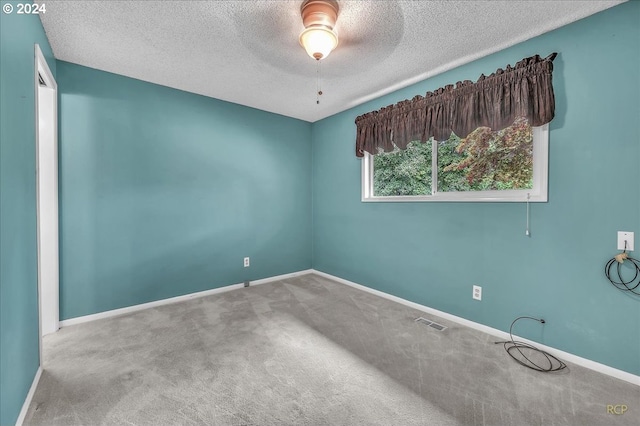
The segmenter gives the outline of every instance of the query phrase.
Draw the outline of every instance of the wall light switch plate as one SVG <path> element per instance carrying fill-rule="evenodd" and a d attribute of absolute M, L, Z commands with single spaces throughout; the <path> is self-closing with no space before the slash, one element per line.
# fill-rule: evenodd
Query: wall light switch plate
<path fill-rule="evenodd" d="M 634 251 L 634 232 L 618 231 L 617 246 L 617 250 L 625 250 L 625 240 L 626 242 L 626 251 Z"/>

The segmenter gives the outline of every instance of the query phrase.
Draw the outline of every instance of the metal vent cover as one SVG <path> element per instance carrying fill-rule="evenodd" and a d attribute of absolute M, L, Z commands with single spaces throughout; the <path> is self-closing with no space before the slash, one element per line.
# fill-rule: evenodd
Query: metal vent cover
<path fill-rule="evenodd" d="M 428 326 L 438 331 L 442 331 L 446 329 L 447 327 L 423 317 L 419 317 L 414 320 L 414 321 Z"/>

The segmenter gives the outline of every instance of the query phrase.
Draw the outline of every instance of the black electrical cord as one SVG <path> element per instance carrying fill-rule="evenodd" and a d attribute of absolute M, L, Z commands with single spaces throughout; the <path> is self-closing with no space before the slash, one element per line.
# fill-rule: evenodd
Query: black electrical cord
<path fill-rule="evenodd" d="M 640 291 L 638 288 L 640 285 L 640 266 L 640 261 L 636 259 L 629 257 L 626 251 L 626 241 L 625 244 L 625 250 L 620 254 L 609 260 L 605 266 L 605 275 L 612 285 L 618 289 L 625 292 L 630 292 L 637 295 L 640 295 Z M 635 270 L 634 276 L 629 280 L 624 280 L 622 277 L 621 266 L 625 260 L 629 260 Z M 612 268 L 615 263 L 616 264 L 617 281 L 612 274 Z M 634 284 L 637 278 L 638 282 Z"/>
<path fill-rule="evenodd" d="M 514 340 L 512 332 L 513 327 L 516 322 L 521 319 L 531 319 L 540 322 L 541 324 L 545 324 L 545 320 L 527 316 L 520 316 L 511 323 L 509 334 L 511 340 L 507 341 L 499 341 L 494 343 L 498 344 L 502 343 L 506 351 L 515 361 L 524 366 L 531 369 L 542 372 L 554 372 L 566 368 L 566 364 L 554 356 L 527 343 Z M 521 349 L 524 349 L 541 354 L 546 358 L 545 366 L 539 365 L 524 354 Z M 518 357 L 514 354 L 514 350 L 518 352 L 522 358 Z"/>

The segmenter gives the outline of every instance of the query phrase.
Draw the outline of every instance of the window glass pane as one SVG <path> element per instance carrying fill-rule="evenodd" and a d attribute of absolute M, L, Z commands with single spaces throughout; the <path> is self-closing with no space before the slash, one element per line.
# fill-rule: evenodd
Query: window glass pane
<path fill-rule="evenodd" d="M 460 143 L 460 138 L 452 133 L 451 137 L 447 140 L 438 142 L 438 191 L 442 192 L 469 191 L 473 190 L 467 179 L 466 170 L 455 167 L 451 167 L 445 171 L 443 170 L 448 166 L 458 164 L 465 159 L 465 155 L 457 152 L 456 149 Z"/>
<path fill-rule="evenodd" d="M 387 153 L 379 153 L 373 157 L 373 196 L 410 196 L 431 195 L 432 191 L 432 145 L 430 141 L 425 143 L 415 142 L 409 143 L 406 150 L 397 150 Z"/>
<path fill-rule="evenodd" d="M 494 131 L 487 127 L 481 127 L 473 131 L 465 138 L 460 138 L 453 134 L 447 141 L 438 143 L 438 192 L 473 191 L 528 189 L 533 188 L 533 132 L 526 119 L 517 119 L 513 125 L 502 130 Z"/>

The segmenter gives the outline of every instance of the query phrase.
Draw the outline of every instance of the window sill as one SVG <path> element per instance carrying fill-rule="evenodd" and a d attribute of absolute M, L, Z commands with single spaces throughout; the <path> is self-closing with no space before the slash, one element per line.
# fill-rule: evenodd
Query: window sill
<path fill-rule="evenodd" d="M 360 201 L 369 203 L 370 202 L 489 202 L 493 203 L 500 202 L 527 202 L 527 192 L 520 192 L 508 194 L 502 193 L 494 193 L 489 191 L 475 194 L 467 192 L 465 193 L 437 193 L 433 195 L 425 196 L 391 196 L 369 197 L 363 197 Z M 529 193 L 529 202 L 548 202 L 547 197 L 542 195 Z"/>

